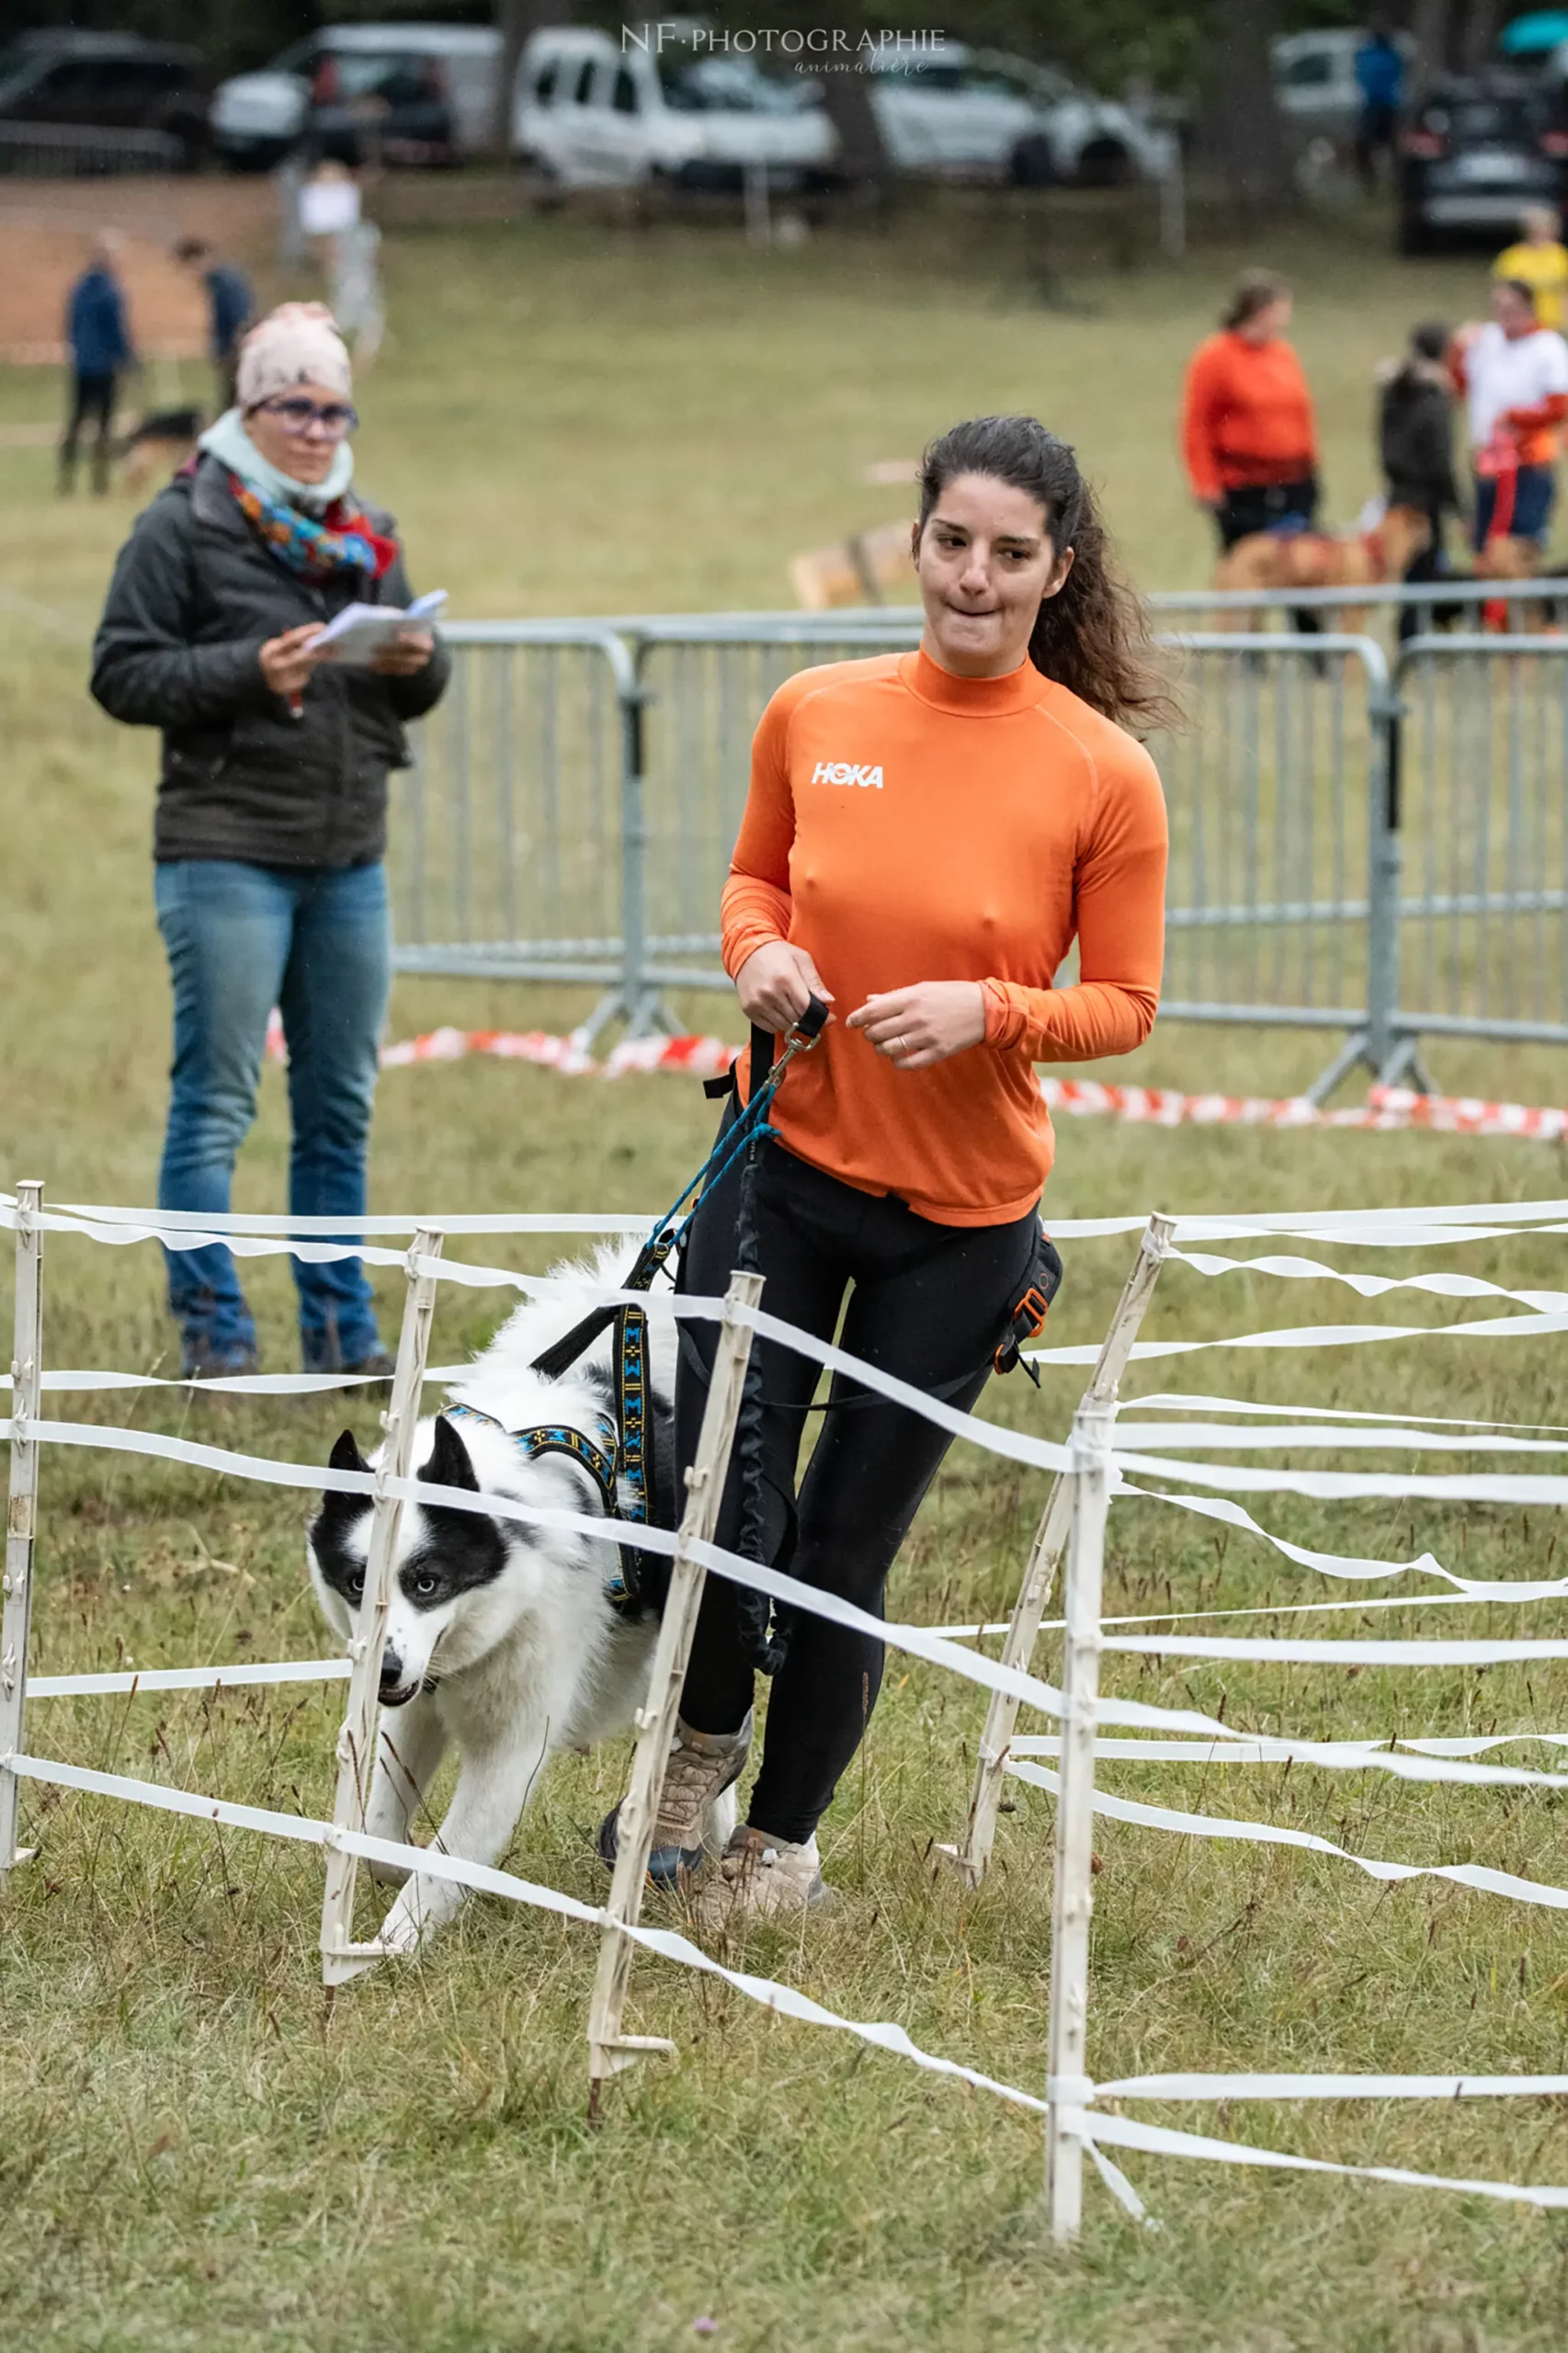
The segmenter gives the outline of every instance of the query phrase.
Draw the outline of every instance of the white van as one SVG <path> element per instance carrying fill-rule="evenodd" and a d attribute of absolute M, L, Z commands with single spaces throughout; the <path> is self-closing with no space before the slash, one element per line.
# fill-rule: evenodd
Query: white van
<path fill-rule="evenodd" d="M 290 45 L 265 69 L 224 81 L 214 94 L 209 120 L 219 157 L 234 168 L 269 168 L 308 136 L 322 152 L 356 161 L 360 108 L 373 101 L 387 130 L 388 160 L 453 161 L 487 148 L 493 133 L 502 42 L 494 28 L 408 22 L 331 25 Z"/>
<path fill-rule="evenodd" d="M 703 53 L 687 41 L 661 40 L 659 27 L 644 28 L 624 42 L 588 28 L 555 27 L 538 31 L 527 45 L 514 100 L 513 145 L 518 161 L 566 187 L 635 186 L 655 179 L 687 188 L 734 188 L 750 170 L 763 169 L 774 188 L 791 189 L 831 176 L 835 137 L 813 86 L 787 73 L 769 74 L 751 57 Z"/>

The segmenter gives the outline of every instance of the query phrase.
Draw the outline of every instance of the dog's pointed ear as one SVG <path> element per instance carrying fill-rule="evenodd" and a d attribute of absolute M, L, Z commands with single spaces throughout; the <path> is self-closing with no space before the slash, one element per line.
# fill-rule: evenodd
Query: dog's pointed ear
<path fill-rule="evenodd" d="M 480 1483 L 462 1438 L 450 1419 L 444 1414 L 436 1418 L 432 1450 L 429 1460 L 417 1474 L 424 1483 L 479 1492 Z"/>
<path fill-rule="evenodd" d="M 323 1495 L 316 1525 L 337 1519 L 351 1519 L 366 1507 L 367 1497 L 327 1488 Z M 329 1467 L 335 1471 L 366 1472 L 371 1468 L 361 1455 L 352 1431 L 345 1428 L 335 1442 L 329 1456 Z"/>

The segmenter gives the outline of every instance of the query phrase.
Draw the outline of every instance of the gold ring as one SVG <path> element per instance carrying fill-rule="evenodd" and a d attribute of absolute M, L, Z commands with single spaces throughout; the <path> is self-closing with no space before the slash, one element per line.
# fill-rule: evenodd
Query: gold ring
<path fill-rule="evenodd" d="M 890 1051 L 894 1053 L 902 1053 L 905 1042 L 902 1035 L 893 1039 L 891 1042 Z"/>

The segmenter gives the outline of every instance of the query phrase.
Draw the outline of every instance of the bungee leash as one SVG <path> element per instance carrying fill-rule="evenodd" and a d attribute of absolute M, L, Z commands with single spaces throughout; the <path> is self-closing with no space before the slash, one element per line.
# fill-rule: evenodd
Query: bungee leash
<path fill-rule="evenodd" d="M 558 1380 L 613 1325 L 617 1336 L 611 1358 L 615 1412 L 601 1418 L 599 1446 L 562 1424 L 506 1432 L 529 1459 L 554 1453 L 571 1459 L 594 1480 L 608 1515 L 634 1526 L 658 1523 L 657 1465 L 653 1439 L 646 1310 L 632 1302 L 597 1306 L 531 1361 L 533 1371 Z M 754 1084 L 751 1096 L 672 1205 L 656 1222 L 622 1283 L 623 1290 L 645 1292 L 684 1242 L 705 1190 L 719 1181 L 744 1153 L 748 1173 L 756 1146 L 775 1133 L 766 1115 L 790 1063 L 814 1044 L 829 1018 L 827 1006 L 812 995 L 805 1011 L 789 1032 L 784 1051 L 773 1062 L 773 1036 L 754 1027 L 751 1050 Z M 606 1581 L 610 1604 L 624 1614 L 638 1615 L 650 1575 L 661 1560 L 622 1544 L 619 1573 Z M 447 1407 L 448 1415 L 494 1423 L 494 1417 L 468 1405 Z M 706 1083 L 710 1095 L 738 1091 L 734 1067 L 722 1081 Z"/>

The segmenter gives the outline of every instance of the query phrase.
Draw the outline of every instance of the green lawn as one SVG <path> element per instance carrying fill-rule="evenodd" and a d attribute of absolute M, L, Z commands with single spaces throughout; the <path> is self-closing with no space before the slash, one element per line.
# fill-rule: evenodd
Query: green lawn
<path fill-rule="evenodd" d="M 25 1810 L 42 1853 L 8 1893 L 0 1951 L 0 2342 L 21 2348 L 666 2348 L 709 2314 L 730 2349 L 1092 2347 L 1095 2353 L 1485 2353 L 1560 2347 L 1568 2325 L 1568 2240 L 1561 2219 L 1435 2193 L 1130 2158 L 1163 2232 L 1136 2233 L 1091 2179 L 1082 2253 L 1055 2254 L 1040 2222 L 1039 2121 L 650 1961 L 635 1969 L 632 2025 L 676 2038 L 683 2056 L 618 2083 L 598 2132 L 584 2120 L 591 1936 L 536 1913 L 482 1902 L 430 1957 L 324 2000 L 314 1976 L 319 1864 L 308 1851 L 33 1790 Z M 1077 438 L 1142 580 L 1199 582 L 1210 553 L 1172 462 L 1176 376 L 1238 255 L 1200 256 L 1178 271 L 1073 276 L 1066 311 L 1032 300 L 1021 248 L 923 215 L 909 231 L 753 256 L 715 231 L 619 235 L 572 221 L 392 243 L 390 349 L 362 391 L 364 476 L 403 517 L 419 582 L 447 585 L 457 617 L 783 604 L 790 552 L 899 507 L 858 476 L 962 413 L 1026 404 Z M 1089 2065 L 1097 2077 L 1179 2067 L 1500 2072 L 1568 2069 L 1568 1947 L 1556 1915 L 1423 1880 L 1387 1889 L 1327 1857 L 1192 1841 L 1100 1824 Z M 52 503 L 47 451 L 0 449 L 6 1017 L 0 1024 L 0 1176 L 41 1174 L 58 1199 L 150 1199 L 165 1097 L 166 991 L 147 889 L 153 742 L 109 726 L 85 698 L 85 645 L 125 508 Z M 758 1932 L 745 1962 L 1025 2086 L 1044 2086 L 1050 1801 L 1020 1787 L 985 1891 L 965 1897 L 931 1859 L 961 1811 L 983 1700 L 972 1688 L 894 1660 L 868 1747 L 825 1825 L 837 1909 L 799 1938 Z M 121 1455 L 46 1457 L 34 1664 L 39 1671 L 303 1655 L 325 1647 L 301 1572 L 301 1498 Z M 388 1074 L 378 1117 L 377 1209 L 656 1208 L 699 1157 L 712 1112 L 691 1083 L 580 1081 L 479 1062 Z M 1432 1137 L 1128 1129 L 1064 1122 L 1049 1201 L 1058 1215 L 1544 1197 L 1568 1190 L 1556 1150 Z M 1107 1768 L 1110 1787 L 1178 1806 L 1276 1816 L 1369 1854 L 1563 1877 L 1556 1795 L 1401 1787 L 1379 1776 Z M 337 1691 L 38 1704 L 28 1735 L 39 1751 L 312 1814 L 329 1806 Z M 1270 1731 L 1437 1733 L 1564 1727 L 1568 1674 L 1508 1667 L 1410 1675 L 1119 1659 L 1110 1688 Z M 1131 1387 L 1568 1424 L 1562 1344 L 1437 1339 L 1318 1354 L 1230 1353 L 1149 1370 Z M 1302 348 L 1323 406 L 1333 509 L 1348 517 L 1369 489 L 1369 372 L 1413 317 L 1475 309 L 1481 272 L 1467 263 L 1396 266 L 1358 219 L 1292 252 Z M 1568 2182 L 1568 2112 L 1560 2102 L 1142 2109 L 1175 2123 L 1322 2156 L 1505 2179 Z M 951 1461 L 895 1575 L 895 1610 L 935 1623 L 1005 1608 L 1044 1483 L 961 1451 Z M 1343 1590 L 1187 1517 L 1126 1501 L 1113 1514 L 1107 1613 L 1312 1602 Z M 1549 1515 L 1276 1500 L 1256 1516 L 1299 1542 L 1498 1575 L 1553 1574 Z M 54 1364 L 171 1370 L 154 1255 L 50 1240 L 45 1355 Z M 1196 1336 L 1366 1315 L 1438 1324 L 1464 1311 L 1413 1293 L 1362 1311 L 1341 1288 L 1165 1275 L 1149 1333 Z M 69 1410 L 312 1461 L 364 1405 L 72 1399 Z M 1284 1094 L 1312 1076 L 1323 1041 L 1169 1029 L 1115 1075 Z M 620 1751 L 561 1767 L 515 1842 L 516 1869 L 596 1900 L 589 1833 L 625 1769 Z M 448 1020 L 562 1027 L 583 1009 L 573 993 L 400 983 L 395 1034 Z M 1411 1608 L 1264 1625 L 1417 1633 L 1554 1631 L 1560 1611 Z M 1456 1047 L 1435 1056 L 1444 1084 L 1560 1101 L 1560 1057 Z M 1074 1250 L 1053 1338 L 1098 1337 L 1131 1251 L 1103 1241 Z M 1450 1263 L 1509 1284 L 1561 1284 L 1561 1248 L 1547 1238 L 1457 1249 Z M 280 1206 L 286 1138 L 275 1071 L 238 1187 L 243 1205 Z M 995 1392 L 997 1417 L 1060 1437 L 1079 1380 Z M 269 1365 L 291 1362 L 288 1279 L 267 1261 L 253 1283 Z M 483 1341 L 495 1304 L 454 1287 L 436 1327 L 440 1358 Z M 40 418 L 54 385 L 0 375 L 0 421 Z M 1343 1252 L 1344 1264 L 1410 1272 L 1393 1255 Z"/>

